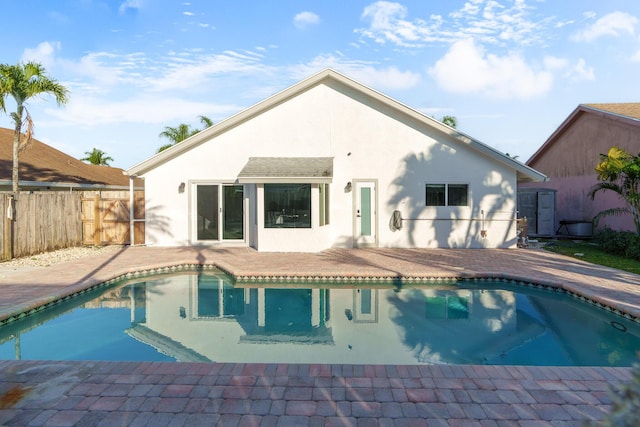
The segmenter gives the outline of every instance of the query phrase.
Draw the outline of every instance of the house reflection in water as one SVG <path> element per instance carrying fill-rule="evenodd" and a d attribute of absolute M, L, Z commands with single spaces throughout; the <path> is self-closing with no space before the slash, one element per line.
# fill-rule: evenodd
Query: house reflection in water
<path fill-rule="evenodd" d="M 155 347 L 179 360 L 208 360 L 222 362 L 340 363 L 399 364 L 430 363 L 486 363 L 511 349 L 544 333 L 545 327 L 525 311 L 517 310 L 515 293 L 502 290 L 474 290 L 452 287 L 437 289 L 430 287 L 396 290 L 381 287 L 355 288 L 342 286 L 333 288 L 233 287 L 224 275 L 190 274 L 173 276 L 146 283 L 145 313 L 133 315 L 133 325 L 127 332 L 133 337 Z"/>

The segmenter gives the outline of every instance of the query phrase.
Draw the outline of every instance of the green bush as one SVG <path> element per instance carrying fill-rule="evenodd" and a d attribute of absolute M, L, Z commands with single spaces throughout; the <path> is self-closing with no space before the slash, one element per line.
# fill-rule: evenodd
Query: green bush
<path fill-rule="evenodd" d="M 640 235 L 629 231 L 617 231 L 606 228 L 596 234 L 596 240 L 606 252 L 636 260 L 640 260 Z"/>

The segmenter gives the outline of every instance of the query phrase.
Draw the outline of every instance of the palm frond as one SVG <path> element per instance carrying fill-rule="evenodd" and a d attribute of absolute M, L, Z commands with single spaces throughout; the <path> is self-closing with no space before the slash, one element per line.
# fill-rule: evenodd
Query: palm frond
<path fill-rule="evenodd" d="M 596 184 L 589 189 L 588 195 L 592 201 L 595 199 L 595 195 L 599 192 L 609 190 L 607 191 L 612 191 L 623 197 L 624 190 L 621 186 L 614 182 L 608 182 L 604 181 L 606 182 L 601 182 Z"/>
<path fill-rule="evenodd" d="M 593 218 L 594 226 L 597 227 L 600 220 L 605 217 L 612 216 L 619 216 L 628 215 L 632 213 L 630 209 L 626 207 L 619 207 L 617 208 L 612 208 L 604 210 L 600 212 Z"/>

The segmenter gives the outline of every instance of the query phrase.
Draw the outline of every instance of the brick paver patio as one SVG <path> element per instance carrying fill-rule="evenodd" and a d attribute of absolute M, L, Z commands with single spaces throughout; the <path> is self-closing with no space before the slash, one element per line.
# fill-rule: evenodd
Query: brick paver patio
<path fill-rule="evenodd" d="M 294 426 L 432 426 L 536 426 L 581 425 L 584 419 L 601 419 L 610 406 L 609 391 L 631 377 L 629 368 L 604 368 L 430 365 L 403 366 L 202 363 L 0 361 L 0 425 L 93 426 L 132 425 L 165 426 L 253 425 Z M 40 269 L 6 275 L 0 279 L 0 320 L 113 278 L 137 271 L 187 264 L 214 264 L 244 281 L 257 277 L 314 276 L 340 277 L 371 276 L 385 278 L 432 277 L 494 277 L 528 281 L 564 288 L 636 317 L 640 316 L 640 276 L 597 266 L 540 250 L 408 250 L 388 249 L 332 250 L 316 254 L 259 253 L 247 248 L 226 249 L 129 247 L 122 250 Z"/>

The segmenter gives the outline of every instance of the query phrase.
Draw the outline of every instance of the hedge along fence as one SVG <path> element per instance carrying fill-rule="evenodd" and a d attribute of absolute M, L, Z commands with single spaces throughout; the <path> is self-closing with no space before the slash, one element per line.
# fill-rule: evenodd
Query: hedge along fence
<path fill-rule="evenodd" d="M 130 244 L 129 205 L 129 191 L 43 191 L 30 193 L 20 192 L 11 203 L 13 193 L 0 191 L 0 227 L 3 237 L 0 243 L 0 261 L 63 248 L 78 246 L 85 244 Z M 144 243 L 144 191 L 134 191 L 135 219 L 135 243 Z M 9 218 L 9 212 L 14 218 Z"/>
<path fill-rule="evenodd" d="M 2 205 L 1 209 L 3 219 L 1 222 L 3 235 L 2 244 L 2 261 L 13 257 L 21 257 L 52 250 L 80 245 L 82 241 L 81 204 L 81 194 L 72 192 L 47 192 L 19 193 L 15 196 L 11 193 L 2 193 L 0 198 Z"/>

